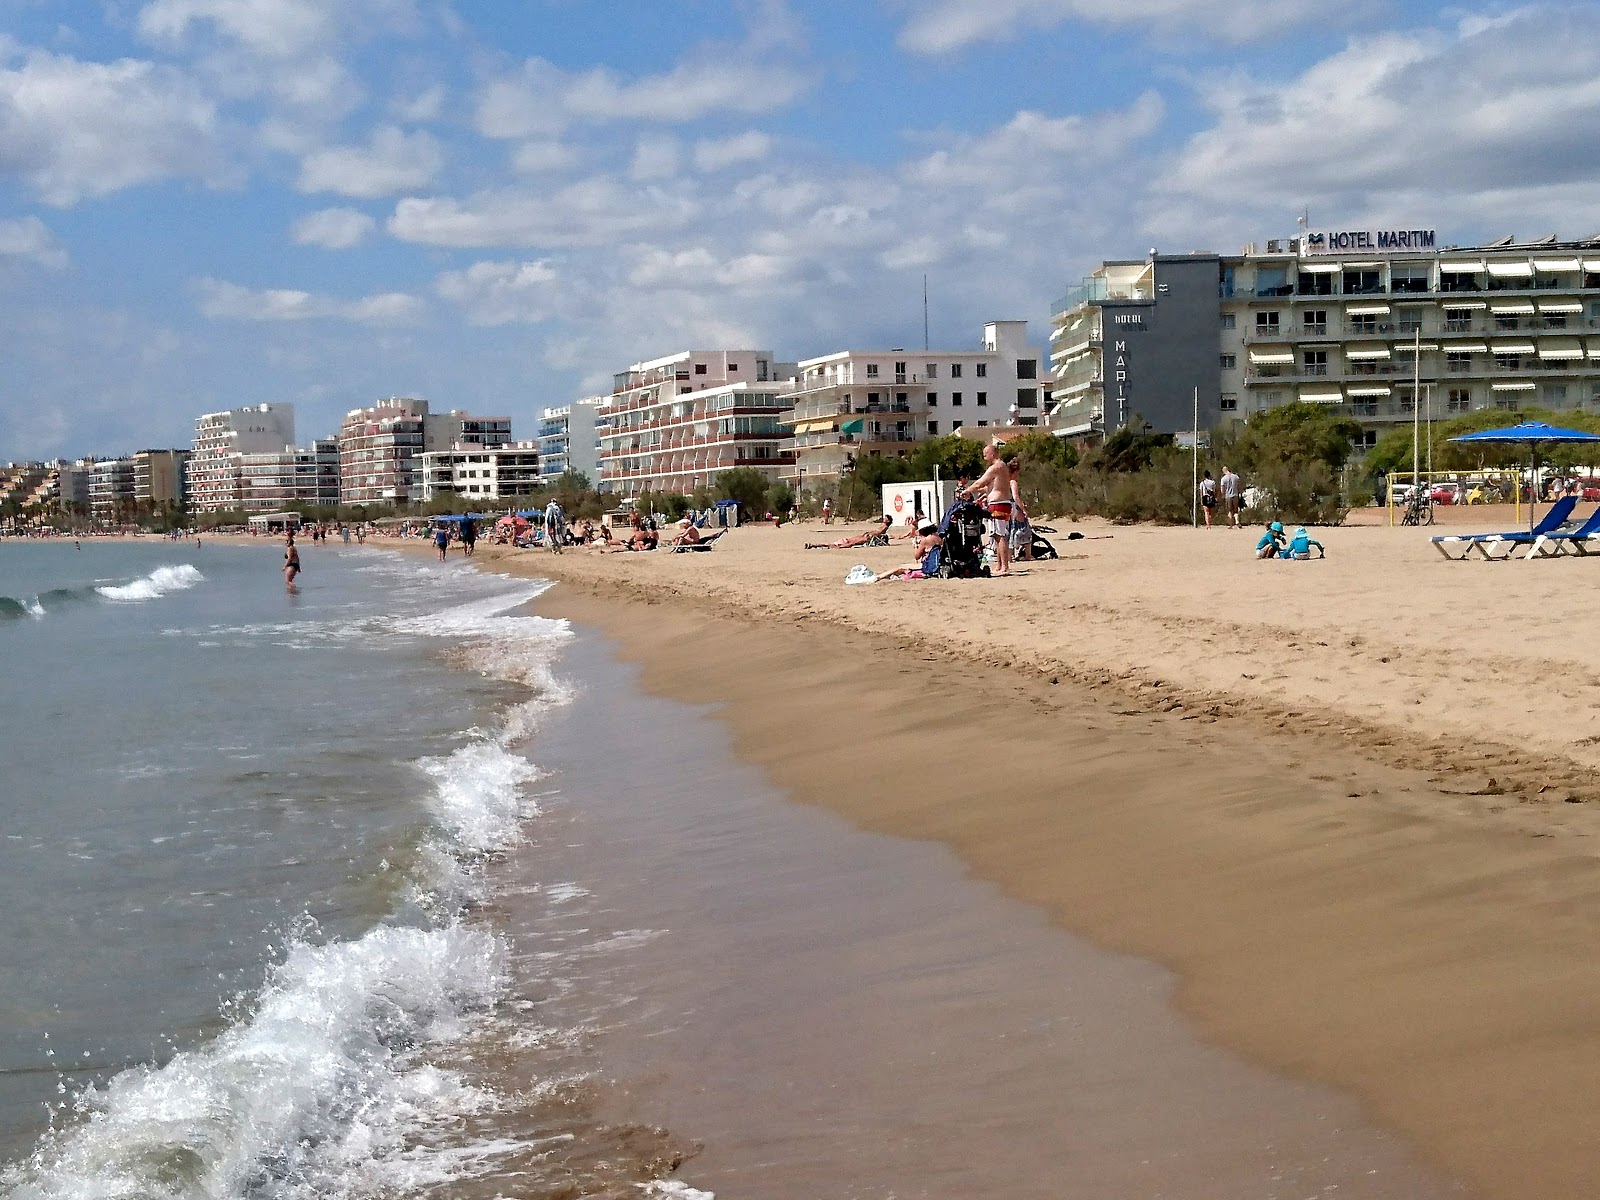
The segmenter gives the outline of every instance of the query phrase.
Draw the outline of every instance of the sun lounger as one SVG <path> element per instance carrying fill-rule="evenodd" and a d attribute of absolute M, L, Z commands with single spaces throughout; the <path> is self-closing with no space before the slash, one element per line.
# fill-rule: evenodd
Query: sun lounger
<path fill-rule="evenodd" d="M 1582 557 L 1596 551 L 1591 542 L 1600 545 L 1600 507 L 1597 508 L 1584 523 L 1572 531 L 1559 531 L 1538 535 L 1530 545 L 1526 558 L 1555 557 L 1571 553 Z"/>
<path fill-rule="evenodd" d="M 671 548 L 671 553 L 710 551 L 727 530 L 719 530 L 716 534 L 696 542 L 675 544 Z"/>
<path fill-rule="evenodd" d="M 1577 503 L 1577 497 L 1567 496 L 1558 500 L 1532 530 L 1493 534 L 1434 536 L 1431 541 L 1444 558 L 1456 561 L 1464 560 L 1477 551 L 1485 560 L 1507 560 L 1514 557 L 1517 548 L 1533 546 L 1540 538 L 1556 533 L 1569 519 Z"/>

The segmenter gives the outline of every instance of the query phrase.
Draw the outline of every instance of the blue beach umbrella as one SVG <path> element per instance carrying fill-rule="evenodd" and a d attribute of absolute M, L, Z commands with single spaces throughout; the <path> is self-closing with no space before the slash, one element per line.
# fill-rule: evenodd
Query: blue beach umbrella
<path fill-rule="evenodd" d="M 1600 443 L 1600 434 L 1554 426 L 1543 422 L 1523 422 L 1515 425 L 1455 436 L 1449 441 L 1461 443 L 1527 444 L 1530 449 L 1530 471 L 1536 470 L 1538 447 L 1544 443 Z M 1530 532 L 1534 526 L 1534 512 L 1537 496 L 1530 492 Z M 1530 483 L 1534 477 L 1530 473 Z"/>

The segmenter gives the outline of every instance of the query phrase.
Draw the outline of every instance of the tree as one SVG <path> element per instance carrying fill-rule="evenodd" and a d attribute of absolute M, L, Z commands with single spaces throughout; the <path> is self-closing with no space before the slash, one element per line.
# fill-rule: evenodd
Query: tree
<path fill-rule="evenodd" d="M 1034 429 L 1009 439 L 1001 451 L 1002 457 L 1008 461 L 1020 459 L 1025 463 L 1070 468 L 1076 465 L 1078 458 L 1077 450 L 1068 442 L 1043 429 Z"/>
<path fill-rule="evenodd" d="M 779 482 L 771 485 L 768 489 L 766 495 L 766 502 L 768 510 L 781 516 L 787 514 L 794 504 L 794 491 L 787 483 Z"/>
<path fill-rule="evenodd" d="M 921 444 L 910 457 L 904 461 L 905 469 L 898 479 L 888 479 L 883 482 L 932 479 L 936 475 L 946 479 L 971 478 L 981 474 L 983 469 L 982 443 L 952 434 L 930 439 Z"/>
<path fill-rule="evenodd" d="M 1353 440 L 1361 434 L 1359 422 L 1337 415 L 1325 405 L 1296 402 L 1253 413 L 1234 443 L 1233 451 L 1243 461 L 1232 464 L 1249 472 L 1259 472 L 1274 464 L 1286 465 L 1320 463 L 1336 474 L 1352 454 Z"/>
<path fill-rule="evenodd" d="M 737 501 L 743 518 L 758 516 L 765 511 L 769 479 L 761 470 L 749 467 L 739 467 L 720 472 L 715 479 L 718 499 Z"/>

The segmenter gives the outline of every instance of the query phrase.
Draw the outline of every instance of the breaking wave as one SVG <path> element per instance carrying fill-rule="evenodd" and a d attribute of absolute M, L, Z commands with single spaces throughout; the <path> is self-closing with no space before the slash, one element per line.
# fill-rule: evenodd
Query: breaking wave
<path fill-rule="evenodd" d="M 147 575 L 124 585 L 108 585 L 94 588 L 99 595 L 109 600 L 127 602 L 155 599 L 174 591 L 184 590 L 204 581 L 204 577 L 198 569 L 188 563 L 158 567 Z"/>

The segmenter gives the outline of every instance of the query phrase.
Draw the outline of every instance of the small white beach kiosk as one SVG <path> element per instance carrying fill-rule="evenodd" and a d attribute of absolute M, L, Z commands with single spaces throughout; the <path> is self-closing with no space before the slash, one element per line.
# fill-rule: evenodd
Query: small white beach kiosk
<path fill-rule="evenodd" d="M 301 523 L 301 515 L 297 512 L 290 511 L 277 513 L 252 515 L 248 519 L 248 524 L 252 533 L 266 533 L 281 532 L 291 529 L 297 529 Z"/>
<path fill-rule="evenodd" d="M 953 480 L 928 480 L 882 485 L 882 513 L 892 519 L 894 525 L 898 527 L 916 523 L 920 518 L 940 519 L 953 500 L 957 482 Z"/>

